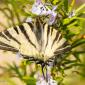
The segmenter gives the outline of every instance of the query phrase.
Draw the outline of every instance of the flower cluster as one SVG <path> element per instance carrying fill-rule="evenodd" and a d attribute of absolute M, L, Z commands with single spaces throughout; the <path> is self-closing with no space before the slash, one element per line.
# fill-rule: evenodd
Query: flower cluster
<path fill-rule="evenodd" d="M 52 8 L 51 10 L 48 6 L 48 4 L 41 3 L 43 2 L 40 0 L 36 0 L 32 7 L 31 13 L 32 12 L 34 14 L 39 15 L 37 16 L 46 15 L 46 16 L 49 15 L 50 16 L 48 22 L 49 25 L 52 25 L 54 23 L 57 13 L 55 11 L 57 8 L 57 6 L 52 6 L 51 4 L 49 5 L 53 7 Z M 29 22 L 29 19 L 25 20 L 28 22 Z"/>

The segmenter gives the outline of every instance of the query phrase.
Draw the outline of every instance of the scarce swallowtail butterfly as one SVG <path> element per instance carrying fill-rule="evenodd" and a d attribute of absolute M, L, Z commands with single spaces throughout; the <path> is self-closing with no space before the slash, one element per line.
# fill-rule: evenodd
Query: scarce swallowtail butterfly
<path fill-rule="evenodd" d="M 24 23 L 21 25 L 17 26 L 7 29 L 2 32 L 0 32 L 0 50 L 10 51 L 14 53 L 18 53 L 19 52 L 22 57 L 23 55 L 23 58 L 28 59 L 30 61 L 34 61 L 41 64 L 46 65 L 44 64 L 49 64 L 49 62 L 52 62 L 60 56 L 57 55 L 62 54 L 63 54 L 69 50 L 70 46 L 67 42 L 67 40 L 66 39 L 62 37 L 61 33 L 55 28 L 54 28 L 46 23 L 42 22 L 42 21 L 39 17 L 37 18 L 32 22 L 28 22 Z"/>

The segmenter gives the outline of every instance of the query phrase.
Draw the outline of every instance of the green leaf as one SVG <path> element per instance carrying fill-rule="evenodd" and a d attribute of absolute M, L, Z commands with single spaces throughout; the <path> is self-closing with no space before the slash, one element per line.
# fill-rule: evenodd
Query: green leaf
<path fill-rule="evenodd" d="M 58 1 L 59 3 L 59 0 L 53 0 L 53 3 L 55 6 Z"/>
<path fill-rule="evenodd" d="M 64 64 L 68 65 L 66 64 L 71 64 L 76 63 L 76 60 L 70 60 L 67 59 L 65 60 L 64 61 L 62 64 L 66 65 Z"/>
<path fill-rule="evenodd" d="M 23 73 L 22 72 L 19 68 L 14 62 L 13 65 L 12 65 L 8 63 L 6 63 L 9 68 L 9 70 L 15 72 L 20 79 L 22 80 Z"/>
<path fill-rule="evenodd" d="M 85 64 L 77 63 L 72 63 L 74 64 L 70 64 L 63 69 L 66 70 L 67 70 L 71 68 L 77 66 L 78 66 L 82 67 L 80 66 L 85 67 Z"/>
<path fill-rule="evenodd" d="M 23 77 L 25 83 L 28 85 L 36 85 L 36 79 L 32 77 L 26 76 Z"/>
<path fill-rule="evenodd" d="M 72 43 L 72 48 L 76 47 L 82 44 L 85 44 L 85 39 L 79 39 L 75 41 Z"/>
<path fill-rule="evenodd" d="M 69 7 L 69 12 L 71 12 L 75 3 L 75 0 L 72 0 L 72 1 Z"/>
<path fill-rule="evenodd" d="M 80 54 L 85 54 L 85 51 L 73 51 L 71 52 L 76 59 L 80 62 L 81 61 L 80 58 Z"/>
<path fill-rule="evenodd" d="M 76 71 L 72 71 L 83 77 L 85 77 L 85 73 L 80 72 Z"/>
<path fill-rule="evenodd" d="M 69 31 L 73 34 L 80 34 L 81 30 L 82 30 L 81 26 L 71 26 L 69 29 L 68 27 Z"/>
<path fill-rule="evenodd" d="M 80 54 L 85 53 L 85 51 L 74 51 L 71 53 L 75 54 L 73 53 L 77 54 Z"/>
<path fill-rule="evenodd" d="M 70 39 L 76 35 L 70 32 L 67 32 L 69 33 L 65 35 L 65 37 L 67 40 Z"/>
<path fill-rule="evenodd" d="M 79 56 L 80 55 L 74 52 L 73 55 L 76 59 L 76 60 L 80 62 L 81 61 Z"/>
<path fill-rule="evenodd" d="M 77 14 L 78 13 L 83 9 L 85 9 L 85 4 L 81 5 L 80 7 L 76 9 L 75 13 Z"/>
<path fill-rule="evenodd" d="M 34 2 L 34 0 L 16 0 L 16 2 L 18 2 L 23 5 L 30 4 L 32 5 Z"/>
<path fill-rule="evenodd" d="M 63 0 L 65 2 L 63 2 L 64 4 L 64 8 L 67 13 L 68 11 L 68 0 Z"/>
<path fill-rule="evenodd" d="M 62 21 L 64 26 L 67 26 L 75 22 L 76 21 L 77 21 L 76 17 L 71 17 L 73 18 L 66 18 L 62 20 L 64 21 Z"/>

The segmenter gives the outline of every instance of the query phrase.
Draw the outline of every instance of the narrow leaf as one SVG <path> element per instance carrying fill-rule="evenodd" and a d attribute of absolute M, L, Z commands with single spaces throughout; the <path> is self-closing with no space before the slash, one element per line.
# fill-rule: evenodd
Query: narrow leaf
<path fill-rule="evenodd" d="M 68 0 L 64 0 L 64 7 L 65 11 L 68 11 Z"/>
<path fill-rule="evenodd" d="M 74 41 L 72 45 L 72 48 L 76 47 L 82 44 L 85 44 L 85 39 L 79 39 L 75 41 Z"/>
<path fill-rule="evenodd" d="M 79 11 L 82 10 L 84 7 L 85 9 L 85 4 L 81 5 L 78 9 L 76 9 L 75 13 L 81 12 Z"/>

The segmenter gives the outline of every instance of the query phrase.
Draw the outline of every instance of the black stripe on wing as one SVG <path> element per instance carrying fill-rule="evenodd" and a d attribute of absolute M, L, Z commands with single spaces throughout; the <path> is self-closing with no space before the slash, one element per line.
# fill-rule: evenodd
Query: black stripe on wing
<path fill-rule="evenodd" d="M 71 51 L 71 46 L 69 45 L 67 46 L 62 48 L 55 51 L 54 53 L 55 55 L 60 54 L 67 53 L 70 49 Z"/>
<path fill-rule="evenodd" d="M 58 38 L 60 33 L 59 32 L 58 30 L 54 39 L 51 47 L 52 47 L 55 42 L 56 42 Z"/>
<path fill-rule="evenodd" d="M 7 44 L 0 41 L 0 45 L 3 46 L 10 47 L 11 48 L 15 48 L 12 46 Z"/>
<path fill-rule="evenodd" d="M 14 52 L 18 52 L 18 50 L 14 48 L 7 47 L 3 46 L 0 46 L 1 51 L 2 50 Z"/>
<path fill-rule="evenodd" d="M 43 42 L 43 33 L 44 29 L 43 28 L 43 24 L 39 17 L 37 18 L 36 19 L 34 23 L 34 32 L 38 43 L 42 48 Z"/>
<path fill-rule="evenodd" d="M 8 30 L 6 30 L 4 31 L 5 35 L 9 37 L 9 39 L 11 39 L 18 43 L 19 44 L 21 44 L 18 40 L 11 35 Z"/>
<path fill-rule="evenodd" d="M 32 57 L 34 56 L 30 56 L 22 54 L 20 55 L 24 57 L 23 58 L 28 60 L 32 62 L 35 62 L 37 64 L 41 64 L 41 65 L 46 63 L 42 60 L 37 58 Z"/>
<path fill-rule="evenodd" d="M 70 46 L 66 40 L 61 46 L 56 49 L 56 50 L 61 49 L 66 47 L 70 47 Z M 67 51 L 69 51 L 68 49 Z"/>
<path fill-rule="evenodd" d="M 51 30 L 51 37 L 53 34 L 53 27 Z"/>
<path fill-rule="evenodd" d="M 2 37 L 6 39 L 7 41 L 11 41 L 1 32 L 0 33 L 0 37 Z"/>
<path fill-rule="evenodd" d="M 31 45 L 33 45 L 36 49 L 36 46 L 30 39 L 23 25 L 19 25 L 19 27 L 22 33 Z"/>
<path fill-rule="evenodd" d="M 48 42 L 50 31 L 50 26 L 48 26 L 47 33 L 47 39 L 45 47 L 46 48 L 48 44 Z"/>
<path fill-rule="evenodd" d="M 34 32 L 34 27 L 33 23 L 29 22 L 26 23 L 30 26 L 32 32 Z"/>
<path fill-rule="evenodd" d="M 13 27 L 16 33 L 19 34 L 18 28 L 16 26 L 14 27 Z"/>
<path fill-rule="evenodd" d="M 7 44 L 0 41 L 0 49 L 3 50 L 7 51 L 18 52 L 20 50 L 18 50 L 14 47 Z"/>
<path fill-rule="evenodd" d="M 55 55 L 59 54 L 66 53 L 70 50 L 71 50 L 71 46 L 70 43 L 69 45 L 67 41 L 65 42 L 59 47 L 55 50 L 54 54 L 57 54 Z"/>

